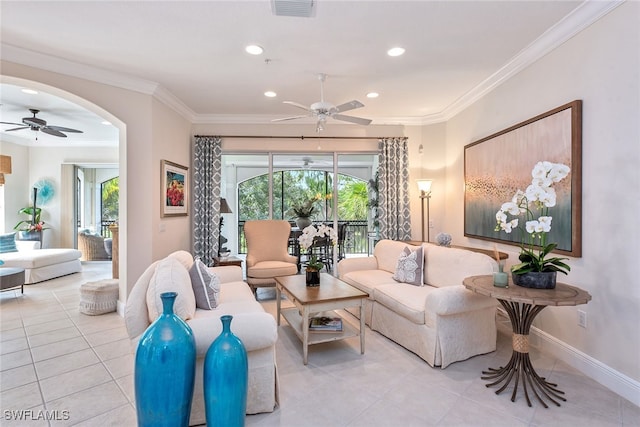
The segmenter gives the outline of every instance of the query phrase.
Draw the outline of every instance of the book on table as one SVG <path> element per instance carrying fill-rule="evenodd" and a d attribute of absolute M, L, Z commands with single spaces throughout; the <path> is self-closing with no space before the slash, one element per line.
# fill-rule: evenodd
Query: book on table
<path fill-rule="evenodd" d="M 311 318 L 309 322 L 309 331 L 316 332 L 342 332 L 343 327 L 342 323 L 342 319 L 340 317 L 326 316 L 317 316 Z"/>

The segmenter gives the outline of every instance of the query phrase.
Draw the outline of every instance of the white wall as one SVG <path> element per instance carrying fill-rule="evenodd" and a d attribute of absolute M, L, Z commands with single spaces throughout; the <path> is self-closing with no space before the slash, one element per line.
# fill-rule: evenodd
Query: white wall
<path fill-rule="evenodd" d="M 640 208 L 639 185 L 640 144 L 639 31 L 640 2 L 627 2 L 519 74 L 449 121 L 446 129 L 447 191 L 445 227 L 453 232 L 455 243 L 491 247 L 487 242 L 463 238 L 463 147 L 467 144 L 575 99 L 583 99 L 583 173 L 582 178 L 583 198 L 582 231 L 583 257 L 570 259 L 571 272 L 568 277 L 562 276 L 560 281 L 586 289 L 593 297 L 592 301 L 578 308 L 587 312 L 588 324 L 586 329 L 577 326 L 577 307 L 548 308 L 542 312 L 535 324 L 548 334 L 635 380 L 640 380 L 640 281 L 637 272 L 640 236 L 637 217 Z M 517 261 L 517 247 L 502 245 L 499 249 L 510 253 L 510 263 Z"/>
<path fill-rule="evenodd" d="M 29 181 L 29 163 L 28 148 L 26 147 L 0 140 L 0 154 L 11 156 L 12 166 L 12 174 L 5 174 L 4 197 L 4 233 L 8 233 L 13 231 L 13 227 L 20 221 L 28 219 L 27 215 L 19 215 L 18 211 L 23 208 L 29 206 L 32 195 L 30 192 L 32 182 Z"/>
<path fill-rule="evenodd" d="M 192 171 L 191 165 L 190 132 L 191 124 L 177 115 L 162 103 L 154 101 L 153 106 L 153 134 L 152 155 L 153 159 L 150 178 L 152 184 L 151 205 L 142 210 L 150 221 L 152 226 L 153 243 L 151 247 L 152 259 L 161 259 L 176 250 L 180 249 L 192 252 L 192 222 L 193 214 L 189 211 L 189 216 L 160 218 L 161 202 L 161 160 L 167 160 L 188 167 L 190 175 Z"/>

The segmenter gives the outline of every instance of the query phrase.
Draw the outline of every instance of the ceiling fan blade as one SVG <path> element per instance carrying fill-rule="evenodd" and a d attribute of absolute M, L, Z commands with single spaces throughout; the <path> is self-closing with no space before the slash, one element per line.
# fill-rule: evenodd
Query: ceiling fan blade
<path fill-rule="evenodd" d="M 68 137 L 65 134 L 57 130 L 55 130 L 45 126 L 40 129 L 41 131 L 50 135 L 56 136 L 59 137 Z"/>
<path fill-rule="evenodd" d="M 274 119 L 270 121 L 272 122 L 277 122 L 291 120 L 310 117 L 307 115 L 302 115 L 298 116 L 294 116 L 285 118 Z"/>
<path fill-rule="evenodd" d="M 23 129 L 27 129 L 30 127 L 28 126 L 23 126 L 21 127 L 9 129 L 4 130 L 7 132 L 10 131 L 14 131 Z"/>
<path fill-rule="evenodd" d="M 298 108 L 300 108 L 306 111 L 313 111 L 309 109 L 309 107 L 303 105 L 292 101 L 283 101 L 283 103 L 294 106 Z"/>
<path fill-rule="evenodd" d="M 358 108 L 364 107 L 365 106 L 361 102 L 356 100 L 352 100 L 352 101 L 345 103 L 342 104 L 336 107 L 335 108 L 335 112 L 338 113 L 347 111 Z"/>
<path fill-rule="evenodd" d="M 5 124 L 14 125 L 23 126 L 23 123 L 6 122 L 0 122 L 0 124 Z"/>
<path fill-rule="evenodd" d="M 372 121 L 373 120 L 363 118 L 345 115 L 337 114 L 335 114 L 331 116 L 335 119 L 349 122 L 362 125 L 369 125 Z"/>
<path fill-rule="evenodd" d="M 51 129 L 56 131 L 72 133 L 83 133 L 83 131 L 78 130 L 64 127 L 58 126 L 46 126 L 46 128 Z"/>

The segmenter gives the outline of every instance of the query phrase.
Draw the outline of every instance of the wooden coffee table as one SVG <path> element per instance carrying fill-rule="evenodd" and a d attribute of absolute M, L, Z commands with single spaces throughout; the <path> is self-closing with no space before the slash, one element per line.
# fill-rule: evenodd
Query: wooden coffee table
<path fill-rule="evenodd" d="M 364 304 L 364 299 L 368 297 L 367 293 L 363 292 L 344 282 L 326 273 L 321 273 L 320 286 L 307 288 L 304 275 L 297 275 L 276 277 L 277 322 L 280 326 L 280 314 L 284 317 L 303 343 L 303 364 L 308 364 L 308 345 L 339 340 L 355 336 L 360 336 L 361 355 L 365 350 L 365 324 L 363 308 Z M 360 325 L 358 330 L 343 319 L 343 330 L 339 332 L 309 332 L 309 321 L 313 314 L 355 306 L 360 308 Z M 296 307 L 281 309 L 281 296 L 283 292 Z M 330 314 L 338 316 L 334 313 Z"/>

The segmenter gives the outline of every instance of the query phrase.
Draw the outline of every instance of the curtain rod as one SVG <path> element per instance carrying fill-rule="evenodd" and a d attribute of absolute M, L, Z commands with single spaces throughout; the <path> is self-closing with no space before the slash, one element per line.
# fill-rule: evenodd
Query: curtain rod
<path fill-rule="evenodd" d="M 390 136 L 382 137 L 346 137 L 314 136 L 268 136 L 246 135 L 247 136 L 239 135 L 194 135 L 195 138 L 210 136 L 208 137 L 231 138 L 261 139 L 298 139 L 302 140 L 307 139 L 344 139 L 363 140 L 374 139 L 376 140 L 388 138 L 405 138 L 403 137 L 388 137 Z"/>

